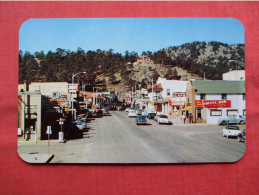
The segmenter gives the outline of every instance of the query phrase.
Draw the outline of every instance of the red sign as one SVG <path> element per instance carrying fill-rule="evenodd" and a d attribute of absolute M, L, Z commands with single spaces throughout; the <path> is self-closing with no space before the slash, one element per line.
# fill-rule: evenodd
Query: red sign
<path fill-rule="evenodd" d="M 195 106 L 198 107 L 216 108 L 219 107 L 231 107 L 231 100 L 196 100 L 195 102 Z"/>
<path fill-rule="evenodd" d="M 64 103 L 68 101 L 68 99 L 58 99 L 55 101 L 59 104 L 60 104 Z"/>

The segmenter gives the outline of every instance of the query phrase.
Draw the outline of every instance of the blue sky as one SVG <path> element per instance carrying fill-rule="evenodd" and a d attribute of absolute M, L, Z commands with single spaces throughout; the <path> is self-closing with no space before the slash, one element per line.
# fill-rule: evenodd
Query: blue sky
<path fill-rule="evenodd" d="M 105 50 L 113 49 L 116 52 L 124 54 L 125 50 L 138 52 L 139 55 L 144 51 L 156 51 L 171 46 L 177 46 L 195 41 L 206 41 L 204 42 L 217 41 L 229 44 L 235 44 L 244 43 L 244 27 L 238 20 L 230 18 L 219 19 L 215 18 L 158 18 L 116 18 L 96 19 L 31 19 L 24 22 L 20 29 L 19 36 L 19 49 L 24 52 L 28 51 L 32 53 L 42 51 L 46 53 L 49 51 L 54 51 L 58 48 L 75 51 L 80 47 L 85 51 L 98 49 Z"/>

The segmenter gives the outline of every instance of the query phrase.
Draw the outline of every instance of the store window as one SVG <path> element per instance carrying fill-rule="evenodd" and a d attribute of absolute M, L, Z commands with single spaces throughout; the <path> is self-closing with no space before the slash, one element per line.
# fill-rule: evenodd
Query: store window
<path fill-rule="evenodd" d="M 227 100 L 227 94 L 222 94 L 222 100 Z"/>
<path fill-rule="evenodd" d="M 222 110 L 211 110 L 210 112 L 210 116 L 222 116 Z"/>
<path fill-rule="evenodd" d="M 233 115 L 237 115 L 238 114 L 238 110 L 227 110 L 227 116 Z"/>
<path fill-rule="evenodd" d="M 202 100 L 206 100 L 206 95 L 204 94 L 200 94 L 200 99 Z"/>

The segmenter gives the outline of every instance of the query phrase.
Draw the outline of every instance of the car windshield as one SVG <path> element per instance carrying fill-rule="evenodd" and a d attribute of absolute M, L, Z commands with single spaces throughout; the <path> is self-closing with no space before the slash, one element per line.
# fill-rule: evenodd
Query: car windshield
<path fill-rule="evenodd" d="M 161 115 L 160 118 L 167 118 L 167 116 L 165 115 Z"/>
<path fill-rule="evenodd" d="M 237 126 L 228 126 L 227 129 L 234 130 L 239 130 L 239 127 Z"/>

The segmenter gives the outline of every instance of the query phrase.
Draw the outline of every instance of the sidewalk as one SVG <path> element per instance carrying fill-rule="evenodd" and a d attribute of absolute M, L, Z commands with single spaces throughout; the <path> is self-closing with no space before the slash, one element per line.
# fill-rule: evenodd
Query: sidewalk
<path fill-rule="evenodd" d="M 172 125 L 179 126 L 206 126 L 209 124 L 203 123 L 189 123 L 187 119 L 184 125 L 184 121 L 177 116 L 174 116 L 174 115 L 170 117 L 167 113 L 166 115 L 168 116 L 169 121 L 170 121 L 174 124 Z M 166 114 L 164 113 L 158 113 L 161 114 Z"/>
<path fill-rule="evenodd" d="M 37 141 L 35 144 L 35 140 L 30 140 L 18 139 L 17 152 L 21 159 L 28 163 L 48 163 L 54 158 L 54 154 L 50 153 L 48 149 L 48 145 L 48 140 L 43 140 Z M 54 146 L 52 145 L 62 144 L 57 141 L 59 140 L 50 140 L 49 143 L 50 144 L 49 146 L 52 147 Z"/>

